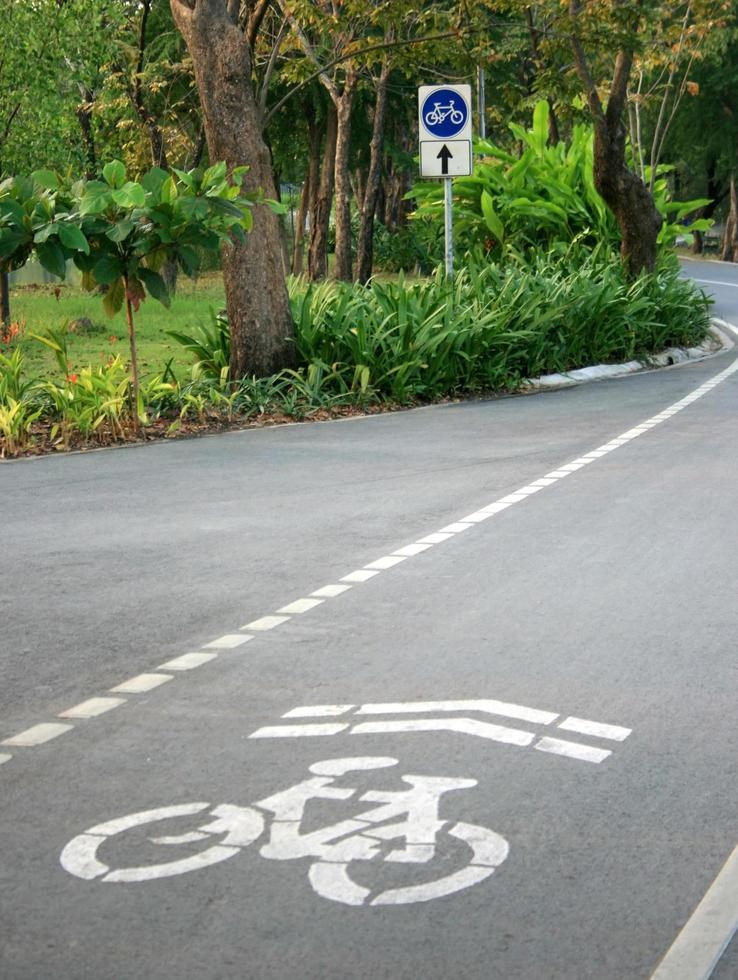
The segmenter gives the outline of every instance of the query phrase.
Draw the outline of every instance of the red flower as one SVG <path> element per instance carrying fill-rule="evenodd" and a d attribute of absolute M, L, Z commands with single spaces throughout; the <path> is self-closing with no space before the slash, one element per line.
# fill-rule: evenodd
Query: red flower
<path fill-rule="evenodd" d="M 72 384 L 76 384 L 77 382 L 78 376 L 75 372 L 66 376 L 66 380 Z"/>

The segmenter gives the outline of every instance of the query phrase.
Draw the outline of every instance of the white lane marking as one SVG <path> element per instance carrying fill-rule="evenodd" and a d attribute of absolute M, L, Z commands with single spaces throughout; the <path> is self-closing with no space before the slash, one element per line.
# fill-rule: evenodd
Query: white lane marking
<path fill-rule="evenodd" d="M 8 754 L 0 754 L 0 765 L 7 762 L 12 759 L 12 755 Z"/>
<path fill-rule="evenodd" d="M 270 738 L 328 736 L 338 734 L 350 726 L 346 723 L 331 724 L 327 723 L 296 726 L 267 726 L 259 729 L 247 737 L 252 738 Z"/>
<path fill-rule="evenodd" d="M 712 974 L 722 955 L 738 929 L 738 847 L 736 847 L 649 980 L 707 980 Z"/>
<path fill-rule="evenodd" d="M 463 523 L 469 523 L 476 524 L 488 519 L 492 516 L 492 513 L 486 510 L 480 510 L 468 515 L 463 518 Z"/>
<path fill-rule="evenodd" d="M 473 525 L 459 521 L 450 524 L 440 529 L 439 533 L 450 534 L 457 534 L 462 532 L 473 526 Z"/>
<path fill-rule="evenodd" d="M 227 634 L 215 640 L 204 645 L 204 649 L 233 649 L 240 646 L 254 638 L 252 636 L 240 634 Z"/>
<path fill-rule="evenodd" d="M 425 544 L 439 544 L 455 536 L 453 533 L 448 533 L 436 532 L 425 536 L 425 537 L 418 539 L 418 543 Z"/>
<path fill-rule="evenodd" d="M 126 703 L 126 699 L 122 698 L 98 697 L 94 697 L 83 702 L 71 708 L 59 713 L 57 717 L 66 718 L 74 718 L 85 719 L 95 717 L 114 709 Z"/>
<path fill-rule="evenodd" d="M 594 763 L 600 763 L 612 754 L 611 750 L 600 749 L 581 744 L 544 736 L 535 744 L 534 748 L 546 752 L 572 758 L 581 761 L 586 761 Z"/>
<path fill-rule="evenodd" d="M 370 569 L 387 570 L 406 560 L 406 556 L 391 555 L 387 555 L 367 564 L 365 568 Z"/>
<path fill-rule="evenodd" d="M 407 557 L 412 557 L 425 551 L 432 547 L 432 543 L 421 543 L 417 542 L 397 549 L 391 554 L 396 555 L 401 555 Z"/>
<path fill-rule="evenodd" d="M 251 622 L 242 627 L 243 630 L 251 630 L 261 632 L 270 630 L 288 621 L 290 617 L 283 615 L 267 615 Z"/>
<path fill-rule="evenodd" d="M 499 501 L 481 508 L 481 512 L 483 512 L 492 515 L 500 512 L 512 506 L 512 502 L 503 502 Z"/>
<path fill-rule="evenodd" d="M 445 719 L 418 719 L 395 721 L 365 722 L 352 726 L 351 735 L 450 731 L 475 736 L 494 741 L 521 746 L 529 746 L 535 737 L 533 733 L 483 722 L 470 718 L 449 718 Z"/>
<path fill-rule="evenodd" d="M 164 670 L 187 671 L 198 667 L 217 658 L 218 654 L 212 653 L 194 652 L 184 654 L 165 663 L 159 666 L 156 670 Z"/>
<path fill-rule="evenodd" d="M 379 574 L 378 570 L 358 569 L 340 578 L 342 582 L 349 582 L 353 583 L 355 582 L 362 583 Z"/>
<path fill-rule="evenodd" d="M 532 482 L 529 486 L 539 486 L 543 488 L 554 484 L 557 482 L 557 478 L 546 478 L 544 477 Z"/>
<path fill-rule="evenodd" d="M 571 731 L 591 736 L 619 741 L 623 741 L 631 734 L 632 730 L 625 727 L 606 724 L 570 716 L 560 723 L 557 727 L 562 730 Z"/>
<path fill-rule="evenodd" d="M 154 689 L 173 679 L 174 676 L 160 673 L 142 673 L 110 689 L 111 693 L 144 693 Z"/>
<path fill-rule="evenodd" d="M 283 718 L 319 717 L 338 716 L 344 714 L 352 710 L 356 706 L 352 704 L 346 705 L 321 705 L 297 707 L 282 715 Z"/>
<path fill-rule="evenodd" d="M 43 744 L 73 729 L 73 725 L 58 723 L 40 723 L 16 735 L 1 741 L 0 745 L 24 747 L 30 747 Z"/>
<path fill-rule="evenodd" d="M 324 600 L 320 598 L 300 598 L 279 609 L 277 613 L 291 615 L 304 613 L 320 605 Z"/>
<path fill-rule="evenodd" d="M 351 585 L 345 584 L 330 584 L 310 593 L 311 596 L 323 598 L 333 598 L 338 596 L 351 589 Z"/>
<path fill-rule="evenodd" d="M 362 705 L 356 713 L 360 715 L 369 714 L 393 714 L 429 712 L 476 711 L 508 717 L 533 723 L 547 725 L 554 721 L 560 714 L 491 699 L 480 699 L 478 700 L 458 700 L 392 703 L 372 703 Z"/>

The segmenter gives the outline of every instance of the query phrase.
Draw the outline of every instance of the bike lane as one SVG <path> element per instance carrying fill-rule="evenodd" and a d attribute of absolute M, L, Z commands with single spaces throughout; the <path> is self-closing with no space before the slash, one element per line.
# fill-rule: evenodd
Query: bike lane
<path fill-rule="evenodd" d="M 73 743 L 50 743 L 23 760 L 23 772 L 2 772 L 4 817 L 1 972 L 15 979 L 45 975 L 51 966 L 64 977 L 449 977 L 648 977 L 735 844 L 736 740 L 731 710 L 735 687 L 732 647 L 736 615 L 724 592 L 737 537 L 727 492 L 736 464 L 733 427 L 736 381 L 729 379 L 699 403 L 618 453 L 477 529 L 373 580 L 218 662 L 218 670 L 132 700 L 124 714 L 94 719 Z M 58 856 L 71 839 L 99 823 L 144 809 L 190 803 L 227 804 L 246 808 L 321 774 L 309 767 L 347 756 L 397 759 L 397 765 L 346 773 L 330 785 L 357 790 L 352 796 L 312 800 L 300 827 L 303 834 L 359 818 L 371 806 L 356 796 L 407 790 L 402 774 L 477 782 L 442 796 L 439 818 L 489 830 L 505 839 L 510 851 L 489 876 L 446 897 L 406 905 L 348 905 L 317 893 L 309 877 L 311 857 L 261 857 L 265 836 L 215 865 L 168 879 L 126 883 L 78 878 L 61 868 Z M 436 880 L 474 864 L 468 842 L 438 833 L 439 849 L 428 863 L 381 860 L 398 842 L 351 869 L 351 878 L 372 895 Z M 99 852 L 112 868 L 187 857 L 211 847 L 210 838 L 155 845 L 135 834 L 101 843 Z M 204 825 L 200 813 L 156 828 L 157 837 L 192 834 Z M 574 756 L 551 751 L 552 741 L 591 748 Z M 225 848 L 227 829 L 213 837 Z"/>

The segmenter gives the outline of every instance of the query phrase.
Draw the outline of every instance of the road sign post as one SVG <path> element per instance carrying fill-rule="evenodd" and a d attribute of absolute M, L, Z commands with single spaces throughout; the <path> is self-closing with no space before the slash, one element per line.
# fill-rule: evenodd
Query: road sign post
<path fill-rule="evenodd" d="M 453 276 L 453 246 L 452 179 L 456 176 L 469 176 L 472 171 L 472 139 L 471 87 L 467 85 L 441 85 L 437 86 L 420 86 L 419 92 L 420 177 L 444 179 L 445 268 L 447 276 Z"/>

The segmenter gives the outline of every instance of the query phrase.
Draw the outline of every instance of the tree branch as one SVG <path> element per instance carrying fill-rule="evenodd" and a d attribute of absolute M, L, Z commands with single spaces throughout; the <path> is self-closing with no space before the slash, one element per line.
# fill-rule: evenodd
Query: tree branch
<path fill-rule="evenodd" d="M 573 53 L 576 69 L 585 92 L 594 120 L 605 121 L 605 115 L 600 97 L 580 39 L 574 29 L 574 25 L 581 11 L 580 0 L 570 0 L 569 7 L 569 15 L 572 22 L 571 26 L 570 41 Z"/>

